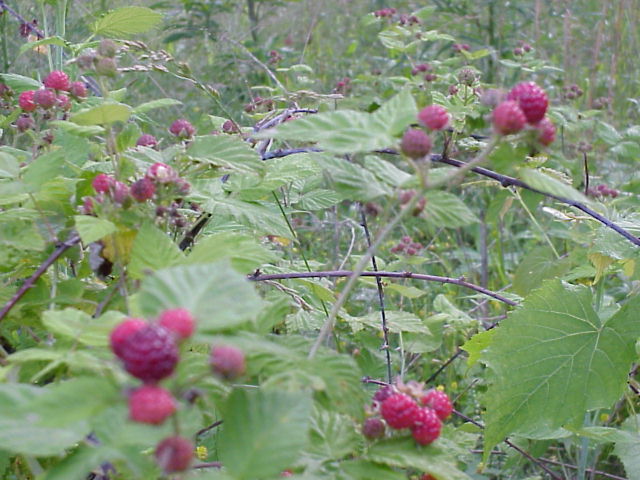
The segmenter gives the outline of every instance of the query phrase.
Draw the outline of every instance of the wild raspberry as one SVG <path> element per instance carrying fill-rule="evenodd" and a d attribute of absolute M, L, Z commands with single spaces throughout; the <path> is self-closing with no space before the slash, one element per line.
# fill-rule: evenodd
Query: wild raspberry
<path fill-rule="evenodd" d="M 421 110 L 418 114 L 418 120 L 429 129 L 434 130 L 442 130 L 449 124 L 449 115 L 446 109 L 439 105 L 430 105 Z"/>
<path fill-rule="evenodd" d="M 129 195 L 130 191 L 128 186 L 122 182 L 116 181 L 112 189 L 112 198 L 115 203 L 122 205 L 129 199 Z"/>
<path fill-rule="evenodd" d="M 115 184 L 115 179 L 111 176 L 103 173 L 99 173 L 92 181 L 92 185 L 94 189 L 97 193 L 108 193 Z"/>
<path fill-rule="evenodd" d="M 412 189 L 408 190 L 400 190 L 398 194 L 398 198 L 400 202 L 401 205 L 404 205 L 410 202 L 413 197 L 416 193 L 416 191 Z"/>
<path fill-rule="evenodd" d="M 84 214 L 85 215 L 92 215 L 94 212 L 94 201 L 93 197 L 87 196 L 86 196 L 82 198 L 83 202 L 83 203 L 79 208 L 80 213 Z"/>
<path fill-rule="evenodd" d="M 178 176 L 177 172 L 170 166 L 161 162 L 157 162 L 151 165 L 147 171 L 146 176 L 151 179 L 159 183 L 170 183 L 174 181 Z"/>
<path fill-rule="evenodd" d="M 183 178 L 177 178 L 175 182 L 175 185 L 177 190 L 179 194 L 183 195 L 187 195 L 190 191 L 191 187 L 190 183 Z"/>
<path fill-rule="evenodd" d="M 218 345 L 213 347 L 210 356 L 210 364 L 214 373 L 226 379 L 233 379 L 239 377 L 245 372 L 246 366 L 244 353 L 239 349 L 233 346 L 225 345 Z"/>
<path fill-rule="evenodd" d="M 429 474 L 423 474 L 420 478 L 420 480 L 437 480 L 436 478 Z"/>
<path fill-rule="evenodd" d="M 508 95 L 507 100 L 517 101 L 526 118 L 529 123 L 534 124 L 543 119 L 547 110 L 548 104 L 548 97 L 544 90 L 534 82 L 523 82 L 512 88 Z"/>
<path fill-rule="evenodd" d="M 115 59 L 107 57 L 100 57 L 95 66 L 96 73 L 103 76 L 111 77 L 115 77 L 118 71 L 117 66 Z"/>
<path fill-rule="evenodd" d="M 111 331 L 110 338 L 110 345 L 112 350 L 116 356 L 121 357 L 122 355 L 122 349 L 125 342 L 129 337 L 147 325 L 147 322 L 139 318 L 128 318 L 119 324 Z M 93 207 L 93 202 L 91 202 L 91 207 Z M 86 197 L 87 199 L 91 199 L 91 197 Z"/>
<path fill-rule="evenodd" d="M 240 130 L 237 124 L 231 120 L 227 120 L 223 123 L 222 128 L 222 132 L 230 134 L 234 133 L 238 133 Z"/>
<path fill-rule="evenodd" d="M 436 413 L 429 408 L 424 407 L 419 409 L 414 418 L 414 423 L 411 428 L 414 439 L 421 445 L 427 445 L 433 442 L 440 436 L 442 424 Z"/>
<path fill-rule="evenodd" d="M 156 461 L 165 473 L 171 473 L 183 471 L 188 469 L 193 459 L 194 447 L 193 443 L 187 438 L 179 436 L 166 437 L 156 446 L 155 455 Z"/>
<path fill-rule="evenodd" d="M 163 326 L 175 334 L 178 339 L 185 339 L 191 336 L 195 329 L 195 321 L 189 310 L 182 308 L 178 308 L 174 309 L 169 309 L 162 312 L 158 319 L 159 324 Z"/>
<path fill-rule="evenodd" d="M 18 131 L 23 132 L 33 128 L 35 124 L 33 120 L 30 116 L 26 115 L 22 115 L 16 119 L 16 126 L 18 130 Z"/>
<path fill-rule="evenodd" d="M 449 397 L 445 392 L 435 389 L 429 389 L 421 399 L 421 404 L 434 410 L 439 419 L 443 421 L 449 417 L 453 410 L 453 406 Z"/>
<path fill-rule="evenodd" d="M 70 98 L 67 95 L 63 94 L 58 94 L 56 98 L 56 106 L 62 110 L 65 111 L 69 111 L 72 107 Z"/>
<path fill-rule="evenodd" d="M 124 362 L 124 369 L 135 377 L 145 382 L 156 382 L 172 374 L 178 361 L 178 350 L 172 334 L 164 327 L 157 325 L 149 324 L 126 338 L 121 348 L 121 357 Z"/>
<path fill-rule="evenodd" d="M 103 39 L 98 46 L 97 53 L 102 56 L 107 57 L 115 57 L 117 53 L 118 48 L 117 44 L 113 41 L 109 39 Z"/>
<path fill-rule="evenodd" d="M 77 99 L 82 99 L 87 97 L 88 93 L 86 88 L 83 82 L 77 81 L 71 83 L 69 90 L 71 96 Z"/>
<path fill-rule="evenodd" d="M 44 86 L 51 89 L 61 91 L 68 91 L 70 87 L 68 75 L 62 71 L 56 70 L 58 71 L 53 71 L 47 76 L 43 82 Z"/>
<path fill-rule="evenodd" d="M 136 142 L 136 146 L 143 146 L 153 148 L 157 146 L 158 142 L 156 138 L 152 135 L 148 134 L 144 134 L 140 136 Z"/>
<path fill-rule="evenodd" d="M 174 399 L 170 392 L 163 388 L 153 385 L 145 385 L 133 391 L 129 398 L 129 415 L 130 419 L 137 422 L 153 424 L 161 424 L 176 411 L 176 404 Z"/>
<path fill-rule="evenodd" d="M 53 90 L 47 89 L 41 89 L 34 92 L 33 101 L 39 106 L 44 109 L 49 109 L 53 107 L 56 103 L 56 95 Z"/>
<path fill-rule="evenodd" d="M 503 135 L 513 134 L 518 132 L 524 128 L 527 119 L 516 101 L 504 101 L 495 108 L 493 112 L 493 125 L 497 132 Z"/>
<path fill-rule="evenodd" d="M 411 428 L 415 422 L 415 418 L 419 410 L 419 408 L 415 401 L 409 396 L 405 394 L 394 394 L 382 402 L 381 409 L 381 414 L 389 426 L 395 429 Z"/>
<path fill-rule="evenodd" d="M 192 137 L 195 133 L 195 129 L 191 123 L 185 119 L 178 119 L 172 123 L 169 129 L 170 133 L 181 139 L 187 139 Z"/>
<path fill-rule="evenodd" d="M 371 439 L 375 439 L 383 437 L 385 433 L 385 426 L 383 421 L 378 418 L 372 417 L 366 419 L 362 427 L 362 433 L 366 438 Z"/>
<path fill-rule="evenodd" d="M 401 141 L 401 149 L 404 154 L 411 158 L 416 159 L 422 158 L 431 152 L 432 142 L 429 136 L 423 131 L 419 129 L 410 129 L 405 132 Z"/>
<path fill-rule="evenodd" d="M 33 90 L 23 91 L 19 96 L 18 103 L 20 107 L 23 111 L 28 112 L 34 111 L 38 107 L 34 101 L 34 96 L 36 92 Z"/>
<path fill-rule="evenodd" d="M 555 139 L 556 128 L 552 122 L 545 116 L 536 126 L 537 130 L 539 131 L 538 140 L 541 144 L 547 146 L 551 144 Z"/>
<path fill-rule="evenodd" d="M 154 197 L 155 191 L 155 185 L 153 181 L 147 177 L 145 177 L 139 180 L 138 180 L 131 185 L 130 192 L 131 196 L 138 202 L 144 202 Z"/>
<path fill-rule="evenodd" d="M 426 205 L 426 198 L 422 195 L 418 200 L 415 206 L 411 212 L 412 216 L 416 217 L 420 215 L 423 211 Z"/>

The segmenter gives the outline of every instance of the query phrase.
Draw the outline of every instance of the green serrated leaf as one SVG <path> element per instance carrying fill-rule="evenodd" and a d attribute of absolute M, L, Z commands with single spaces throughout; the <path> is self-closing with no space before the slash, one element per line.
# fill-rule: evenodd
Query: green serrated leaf
<path fill-rule="evenodd" d="M 56 45 L 64 48 L 67 44 L 65 40 L 62 37 L 54 36 L 53 37 L 49 37 L 38 40 L 32 42 L 28 42 L 22 45 L 19 50 L 18 55 L 19 56 L 26 52 L 30 50 L 34 50 L 41 46 L 48 45 Z"/>
<path fill-rule="evenodd" d="M 265 167 L 264 162 L 262 162 L 258 153 L 250 147 L 248 143 L 234 136 L 222 135 L 197 136 L 188 148 L 187 153 L 191 156 L 200 161 L 205 162 L 228 171 L 234 171 L 248 173 L 261 173 Z"/>
<path fill-rule="evenodd" d="M 640 331 L 635 313 L 640 303 L 640 296 L 634 297 L 606 322 L 601 321 L 592 306 L 592 296 L 589 288 L 569 286 L 557 280 L 551 280 L 525 298 L 523 305 L 500 324 L 484 357 L 491 370 L 490 384 L 486 398 L 487 408 L 485 438 L 486 454 L 506 436 L 514 433 L 530 438 L 552 438 L 560 434 L 564 425 L 582 421 L 585 412 L 593 409 L 610 407 L 624 392 L 629 366 L 636 358 L 634 345 Z"/>
<path fill-rule="evenodd" d="M 416 122 L 416 117 L 418 110 L 416 103 L 408 88 L 404 88 L 401 92 L 396 95 L 386 102 L 372 114 L 371 118 L 374 122 L 382 124 L 386 126 L 386 131 L 393 136 L 399 136 L 410 125 Z"/>
<path fill-rule="evenodd" d="M 261 265 L 268 262 L 273 261 L 277 258 L 273 253 L 261 245 L 254 239 L 246 235 L 233 232 L 222 232 L 211 235 L 199 240 L 187 258 L 185 263 L 195 265 L 212 262 L 224 259 L 229 259 L 233 267 L 239 272 L 251 272 Z"/>
<path fill-rule="evenodd" d="M 640 415 L 632 415 L 625 420 L 622 425 L 622 430 L 631 437 L 628 441 L 617 441 L 613 453 L 620 458 L 624 466 L 628 480 L 640 480 Z"/>
<path fill-rule="evenodd" d="M 524 256 L 515 273 L 513 284 L 513 290 L 519 295 L 524 296 L 541 285 L 543 280 L 562 276 L 570 268 L 571 260 L 567 257 L 559 260 L 549 246 L 544 245 L 536 248 Z"/>
<path fill-rule="evenodd" d="M 84 244 L 87 245 L 101 239 L 110 234 L 115 232 L 117 229 L 116 225 L 107 220 L 85 215 L 75 215 L 75 226 Z"/>
<path fill-rule="evenodd" d="M 259 234 L 264 234 L 273 235 L 293 240 L 291 232 L 283 218 L 281 213 L 262 204 L 246 202 L 227 197 L 211 199 L 207 204 L 208 211 L 215 211 L 215 215 L 224 215 L 232 217 L 235 221 L 249 228 Z"/>
<path fill-rule="evenodd" d="M 436 227 L 457 228 L 470 225 L 479 221 L 476 215 L 456 196 L 448 192 L 440 191 L 435 192 L 430 192 L 425 196 L 427 200 L 423 215 L 427 222 Z"/>
<path fill-rule="evenodd" d="M 212 332 L 224 330 L 240 324 L 255 316 L 263 304 L 250 282 L 242 275 L 237 273 L 226 261 L 201 265 L 195 265 L 174 267 L 158 271 L 143 281 L 138 298 L 139 306 L 143 314 L 149 317 L 156 317 L 163 309 L 181 307 L 186 308 L 192 312 L 198 323 L 198 330 L 204 332 Z"/>
<path fill-rule="evenodd" d="M 102 134 L 106 131 L 103 127 L 96 125 L 87 125 L 83 126 L 76 123 L 62 120 L 49 121 L 49 125 L 55 126 L 66 132 L 82 137 L 89 137 Z"/>
<path fill-rule="evenodd" d="M 230 395 L 223 410 L 224 424 L 219 440 L 220 457 L 226 468 L 239 480 L 249 480 L 275 477 L 282 471 L 292 465 L 308 440 L 308 426 L 312 403 L 309 394 L 277 391 L 243 390 L 238 388 Z"/>
<path fill-rule="evenodd" d="M 460 348 L 468 353 L 467 365 L 471 367 L 481 359 L 484 351 L 492 344 L 493 337 L 497 330 L 495 328 L 490 330 L 484 331 L 474 335 L 461 346 Z"/>
<path fill-rule="evenodd" d="M 4 152 L 0 152 L 0 178 L 13 178 L 17 177 L 20 171 L 19 163 L 17 159 L 12 155 L 8 153 Z"/>
<path fill-rule="evenodd" d="M 130 6 L 117 9 L 109 13 L 94 23 L 92 29 L 94 34 L 108 37 L 117 38 L 128 37 L 132 35 L 146 32 L 154 28 L 161 22 L 162 18 L 161 14 L 145 7 Z"/>
<path fill-rule="evenodd" d="M 32 78 L 16 74 L 4 73 L 0 73 L 0 77 L 1 76 L 5 84 L 18 93 L 28 90 L 36 90 L 42 87 L 40 82 Z"/>
<path fill-rule="evenodd" d="M 571 186 L 556 178 L 550 176 L 538 170 L 525 168 L 520 170 L 520 178 L 534 188 L 546 193 L 550 193 L 558 196 L 567 198 L 590 205 L 590 200 Z"/>
<path fill-rule="evenodd" d="M 154 271 L 176 265 L 183 262 L 184 256 L 176 244 L 166 234 L 150 223 L 146 223 L 141 227 L 136 236 L 133 244 L 128 271 L 132 278 L 142 279 Z"/>
<path fill-rule="evenodd" d="M 316 408 L 312 417 L 310 427 L 310 445 L 307 451 L 311 454 L 323 460 L 338 460 L 349 455 L 361 441 L 361 437 L 358 433 L 352 419 L 344 415 L 318 408 Z"/>
<path fill-rule="evenodd" d="M 377 180 L 373 174 L 360 165 L 352 163 L 340 158 L 326 156 L 323 162 L 323 167 L 328 175 L 331 179 L 337 193 L 341 195 L 343 199 L 356 200 L 364 202 L 373 200 L 377 198 L 391 193 L 391 189 Z"/>
<path fill-rule="evenodd" d="M 142 114 L 158 108 L 164 108 L 183 104 L 178 100 L 170 98 L 162 98 L 143 103 L 134 108 L 132 112 L 134 114 Z"/>
<path fill-rule="evenodd" d="M 104 104 L 91 108 L 83 110 L 71 116 L 71 121 L 81 126 L 94 125 L 106 125 L 117 122 L 125 122 L 131 116 L 131 108 L 127 105 L 119 103 L 104 103 Z"/>
<path fill-rule="evenodd" d="M 323 210 L 331 207 L 342 201 L 339 195 L 332 190 L 318 189 L 317 190 L 313 190 L 302 195 L 295 201 L 292 200 L 292 204 L 297 205 L 303 210 L 312 211 Z"/>

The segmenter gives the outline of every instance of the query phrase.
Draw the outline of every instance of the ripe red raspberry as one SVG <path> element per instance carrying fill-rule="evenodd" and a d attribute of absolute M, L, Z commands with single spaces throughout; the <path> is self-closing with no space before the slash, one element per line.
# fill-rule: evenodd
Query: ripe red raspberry
<path fill-rule="evenodd" d="M 381 406 L 381 412 L 382 416 L 390 427 L 397 429 L 409 428 L 414 425 L 416 416 L 420 409 L 414 400 L 409 396 L 405 394 L 394 394 L 385 400 Z"/>
<path fill-rule="evenodd" d="M 509 93 L 507 99 L 517 101 L 526 118 L 529 123 L 534 124 L 540 121 L 545 115 L 548 105 L 548 97 L 544 90 L 534 82 L 524 82 L 516 85 Z"/>
<path fill-rule="evenodd" d="M 417 414 L 415 416 L 414 423 L 411 429 L 414 438 L 420 445 L 427 445 L 433 442 L 440 436 L 442 424 L 436 413 L 429 408 L 424 407 L 418 410 Z"/>
<path fill-rule="evenodd" d="M 239 377 L 245 372 L 246 366 L 244 353 L 239 349 L 233 346 L 225 345 L 212 346 L 212 350 L 210 356 L 210 364 L 214 373 L 226 379 L 230 380 Z"/>
<path fill-rule="evenodd" d="M 140 202 L 144 202 L 152 198 L 155 192 L 155 185 L 153 181 L 147 177 L 145 177 L 139 180 L 138 180 L 131 185 L 130 191 L 131 195 L 136 201 Z"/>
<path fill-rule="evenodd" d="M 122 346 L 120 356 L 124 362 L 124 369 L 135 377 L 145 382 L 156 382 L 172 374 L 178 361 L 178 350 L 172 334 L 164 327 L 157 325 L 149 324 L 126 338 Z"/>
<path fill-rule="evenodd" d="M 18 131 L 23 132 L 32 128 L 33 128 L 35 124 L 33 120 L 30 116 L 24 115 L 22 115 L 16 119 L 16 126 L 18 130 Z"/>
<path fill-rule="evenodd" d="M 176 411 L 176 407 L 175 400 L 169 391 L 163 388 L 153 385 L 145 385 L 133 391 L 129 398 L 129 415 L 130 419 L 137 422 L 153 424 L 161 424 Z"/>
<path fill-rule="evenodd" d="M 22 92 L 19 96 L 18 103 L 20 107 L 23 111 L 28 112 L 34 111 L 37 107 L 34 101 L 35 90 L 29 90 Z"/>
<path fill-rule="evenodd" d="M 156 181 L 159 183 L 170 183 L 174 181 L 178 176 L 176 171 L 170 166 L 160 162 L 157 162 L 151 165 L 147 171 L 146 176 L 152 180 Z"/>
<path fill-rule="evenodd" d="M 194 135 L 195 129 L 191 123 L 185 119 L 178 119 L 173 122 L 170 127 L 169 132 L 181 139 L 186 139 L 190 138 Z"/>
<path fill-rule="evenodd" d="M 68 91 L 70 87 L 69 78 L 66 73 L 62 71 L 56 70 L 58 71 L 52 71 L 45 79 L 43 83 L 45 87 L 60 91 Z"/>
<path fill-rule="evenodd" d="M 442 130 L 449 124 L 449 115 L 446 109 L 439 105 L 430 105 L 421 110 L 418 114 L 418 120 L 429 129 L 434 130 Z"/>
<path fill-rule="evenodd" d="M 94 189 L 97 193 L 108 193 L 115 184 L 115 179 L 111 176 L 103 173 L 99 173 L 92 181 L 92 185 Z"/>
<path fill-rule="evenodd" d="M 189 310 L 182 308 L 177 308 L 175 309 L 169 309 L 162 312 L 159 317 L 159 324 L 166 328 L 175 334 L 178 339 L 185 339 L 189 337 L 193 334 L 195 327 L 195 321 Z"/>
<path fill-rule="evenodd" d="M 165 473 L 170 473 L 183 471 L 188 469 L 193 459 L 194 445 L 189 439 L 179 436 L 173 436 L 163 439 L 157 446 L 155 452 L 155 457 L 158 464 Z"/>
<path fill-rule="evenodd" d="M 537 130 L 539 131 L 538 140 L 541 144 L 547 146 L 551 144 L 555 139 L 556 128 L 552 122 L 545 116 L 536 126 Z"/>
<path fill-rule="evenodd" d="M 53 90 L 47 89 L 41 89 L 34 92 L 33 101 L 39 106 L 44 109 L 49 109 L 53 107 L 56 103 L 56 95 Z"/>
<path fill-rule="evenodd" d="M 401 149 L 404 154 L 411 158 L 416 159 L 422 158 L 431 152 L 432 142 L 429 136 L 423 131 L 419 129 L 409 129 L 404 134 L 401 141 Z"/>
<path fill-rule="evenodd" d="M 88 94 L 87 90 L 83 82 L 78 81 L 70 83 L 69 91 L 71 96 L 77 99 L 87 98 Z"/>
<path fill-rule="evenodd" d="M 503 135 L 513 134 L 518 132 L 524 128 L 526 122 L 526 118 L 519 106 L 517 102 L 511 101 L 504 101 L 495 108 L 493 112 L 493 124 L 497 132 Z"/>
<path fill-rule="evenodd" d="M 115 355 L 122 358 L 122 349 L 125 342 L 129 337 L 147 325 L 147 322 L 139 318 L 128 318 L 119 324 L 111 331 L 110 338 L 110 346 Z M 93 207 L 93 202 L 91 202 L 91 207 Z M 91 199 L 91 196 L 86 198 Z"/>
<path fill-rule="evenodd" d="M 448 395 L 446 393 L 436 389 L 429 389 L 421 399 L 422 406 L 423 405 L 430 408 L 435 411 L 439 419 L 443 421 L 449 417 L 453 410 L 453 406 Z"/>
<path fill-rule="evenodd" d="M 385 433 L 385 426 L 382 420 L 378 418 L 372 417 L 365 420 L 362 427 L 362 433 L 366 438 L 370 439 L 374 439 L 381 438 Z"/>
<path fill-rule="evenodd" d="M 70 99 L 67 95 L 63 94 L 59 94 L 56 98 L 56 106 L 62 110 L 65 111 L 69 111 L 72 107 Z"/>
<path fill-rule="evenodd" d="M 142 134 L 138 139 L 136 143 L 136 146 L 144 146 L 152 148 L 157 146 L 158 142 L 156 138 L 152 135 L 148 134 Z"/>
<path fill-rule="evenodd" d="M 429 474 L 423 474 L 420 478 L 420 480 L 437 480 L 436 478 Z"/>

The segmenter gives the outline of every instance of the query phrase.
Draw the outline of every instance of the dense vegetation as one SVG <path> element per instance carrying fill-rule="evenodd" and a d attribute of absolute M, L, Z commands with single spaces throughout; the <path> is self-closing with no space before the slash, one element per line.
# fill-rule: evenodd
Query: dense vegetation
<path fill-rule="evenodd" d="M 635 163 L 640 156 L 639 6 L 636 0 L 566 2 L 275 0 L 144 1 L 0 0 L 0 336 L 0 471 L 6 479 L 344 479 L 429 479 L 586 478 L 640 479 L 637 356 L 640 261 L 640 180 Z"/>

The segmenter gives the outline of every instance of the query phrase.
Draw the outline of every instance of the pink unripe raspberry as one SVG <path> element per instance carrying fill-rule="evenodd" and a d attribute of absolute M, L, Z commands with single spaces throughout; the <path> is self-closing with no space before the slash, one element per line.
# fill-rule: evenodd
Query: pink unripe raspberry
<path fill-rule="evenodd" d="M 34 92 L 33 101 L 39 106 L 44 109 L 49 109 L 53 107 L 56 103 L 56 95 L 53 90 L 47 89 L 41 89 Z"/>
<path fill-rule="evenodd" d="M 175 182 L 175 185 L 177 189 L 179 194 L 183 195 L 187 195 L 190 192 L 191 186 L 189 182 L 182 178 L 177 178 Z"/>
<path fill-rule="evenodd" d="M 418 114 L 418 120 L 429 129 L 434 130 L 442 130 L 449 124 L 449 115 L 446 109 L 439 105 L 430 105 L 421 110 Z"/>
<path fill-rule="evenodd" d="M 94 212 L 94 201 L 93 197 L 87 196 L 86 196 L 82 198 L 83 202 L 83 203 L 79 208 L 80 213 L 87 215 L 92 215 Z"/>
<path fill-rule="evenodd" d="M 140 136 L 136 142 L 136 146 L 143 146 L 153 148 L 157 146 L 158 142 L 156 138 L 153 135 L 149 134 L 144 134 Z"/>
<path fill-rule="evenodd" d="M 176 171 L 170 166 L 161 162 L 157 162 L 151 165 L 147 171 L 146 176 L 151 179 L 159 183 L 170 183 L 175 181 L 178 176 Z"/>
<path fill-rule="evenodd" d="M 381 403 L 388 398 L 398 392 L 390 385 L 386 385 L 375 392 L 374 397 L 373 395 L 373 400 L 379 403 Z"/>
<path fill-rule="evenodd" d="M 152 424 L 161 424 L 176 411 L 176 404 L 174 399 L 170 392 L 163 388 L 153 385 L 145 385 L 133 391 L 129 398 L 129 416 L 131 420 L 138 422 Z"/>
<path fill-rule="evenodd" d="M 34 127 L 34 123 L 33 119 L 29 116 L 25 115 L 22 115 L 16 119 L 16 126 L 19 132 L 24 132 Z"/>
<path fill-rule="evenodd" d="M 121 357 L 122 348 L 126 340 L 132 335 L 147 325 L 147 322 L 139 318 L 128 318 L 120 323 L 111 331 L 110 338 L 110 345 L 113 352 L 116 356 Z M 86 199 L 91 199 L 91 197 L 86 197 Z M 94 205 L 92 201 L 90 205 Z"/>
<path fill-rule="evenodd" d="M 417 129 L 410 129 L 405 132 L 401 141 L 401 149 L 404 154 L 411 158 L 416 159 L 422 158 L 429 154 L 433 145 L 431 139 L 423 130 Z"/>
<path fill-rule="evenodd" d="M 62 110 L 65 111 L 69 111 L 72 107 L 70 98 L 67 95 L 63 94 L 58 94 L 56 98 L 56 106 Z"/>
<path fill-rule="evenodd" d="M 155 453 L 156 462 L 165 473 L 171 473 L 184 471 L 188 469 L 193 459 L 194 445 L 189 439 L 179 436 L 173 436 L 166 438 L 159 443 L 156 448 Z"/>
<path fill-rule="evenodd" d="M 415 417 L 413 426 L 411 427 L 412 435 L 418 444 L 427 445 L 433 442 L 440 436 L 442 425 L 442 423 L 434 411 L 426 407 L 424 408 L 420 408 Z"/>
<path fill-rule="evenodd" d="M 95 66 L 96 73 L 103 76 L 111 77 L 115 77 L 118 73 L 117 64 L 115 59 L 107 57 L 100 57 Z"/>
<path fill-rule="evenodd" d="M 178 119 L 173 122 L 170 127 L 169 130 L 170 133 L 181 139 L 187 139 L 192 137 L 195 133 L 195 129 L 191 123 L 185 119 Z"/>
<path fill-rule="evenodd" d="M 178 361 L 179 353 L 172 334 L 164 327 L 150 323 L 126 338 L 120 350 L 120 356 L 124 363 L 125 370 L 130 374 L 146 383 L 156 382 L 172 374 Z"/>
<path fill-rule="evenodd" d="M 155 193 L 155 184 L 149 177 L 145 177 L 139 180 L 138 180 L 131 185 L 130 191 L 131 195 L 136 201 L 140 202 L 144 202 L 152 198 Z"/>
<path fill-rule="evenodd" d="M 77 81 L 71 83 L 69 90 L 71 96 L 77 99 L 82 99 L 87 97 L 88 93 L 86 88 L 83 82 Z"/>
<path fill-rule="evenodd" d="M 34 96 L 36 92 L 33 90 L 23 91 L 19 96 L 18 103 L 21 109 L 26 112 L 31 112 L 33 111 L 38 107 L 34 101 Z"/>
<path fill-rule="evenodd" d="M 114 185 L 113 184 L 112 197 L 114 202 L 121 205 L 127 201 L 129 197 L 129 187 L 122 182 L 116 181 Z"/>
<path fill-rule="evenodd" d="M 111 188 L 115 185 L 115 179 L 111 176 L 104 173 L 100 173 L 93 179 L 92 184 L 94 190 L 98 193 L 109 193 Z"/>
<path fill-rule="evenodd" d="M 453 406 L 449 397 L 445 392 L 435 389 L 429 389 L 421 399 L 422 405 L 431 408 L 436 414 L 440 420 L 444 421 L 450 416 L 453 411 Z"/>
<path fill-rule="evenodd" d="M 391 396 L 382 402 L 380 411 L 382 416 L 390 427 L 396 429 L 410 428 L 414 425 L 416 415 L 420 409 L 414 400 L 409 395 L 397 393 Z"/>
<path fill-rule="evenodd" d="M 497 132 L 503 135 L 507 135 L 516 133 L 522 130 L 526 123 L 526 118 L 516 101 L 504 101 L 495 108 L 493 112 L 493 125 Z"/>
<path fill-rule="evenodd" d="M 238 133 L 240 131 L 237 124 L 231 120 L 227 120 L 223 123 L 222 128 L 222 132 L 230 134 L 234 133 Z"/>
<path fill-rule="evenodd" d="M 234 379 L 245 373 L 246 366 L 244 353 L 239 349 L 233 346 L 227 345 L 217 345 L 212 347 L 210 358 L 210 364 L 214 373 L 228 380 Z"/>
<path fill-rule="evenodd" d="M 185 339 L 191 336 L 195 329 L 195 321 L 189 310 L 182 308 L 178 308 L 174 309 L 169 309 L 162 312 L 158 319 L 159 324 L 163 326 L 175 334 L 178 339 Z"/>
<path fill-rule="evenodd" d="M 43 83 L 45 87 L 60 91 L 68 91 L 70 87 L 68 75 L 62 71 L 56 70 L 58 71 L 52 71 L 45 79 Z"/>
<path fill-rule="evenodd" d="M 382 420 L 378 418 L 372 417 L 366 419 L 362 427 L 362 433 L 366 438 L 370 439 L 374 439 L 381 438 L 385 433 L 385 426 Z"/>
<path fill-rule="evenodd" d="M 544 118 L 548 105 L 548 97 L 544 90 L 534 82 L 524 82 L 516 85 L 509 93 L 507 99 L 517 101 L 529 124 L 535 124 Z"/>
<path fill-rule="evenodd" d="M 556 128 L 552 121 L 546 117 L 545 117 L 535 126 L 539 132 L 538 141 L 543 145 L 547 146 L 551 144 L 555 139 Z"/>

